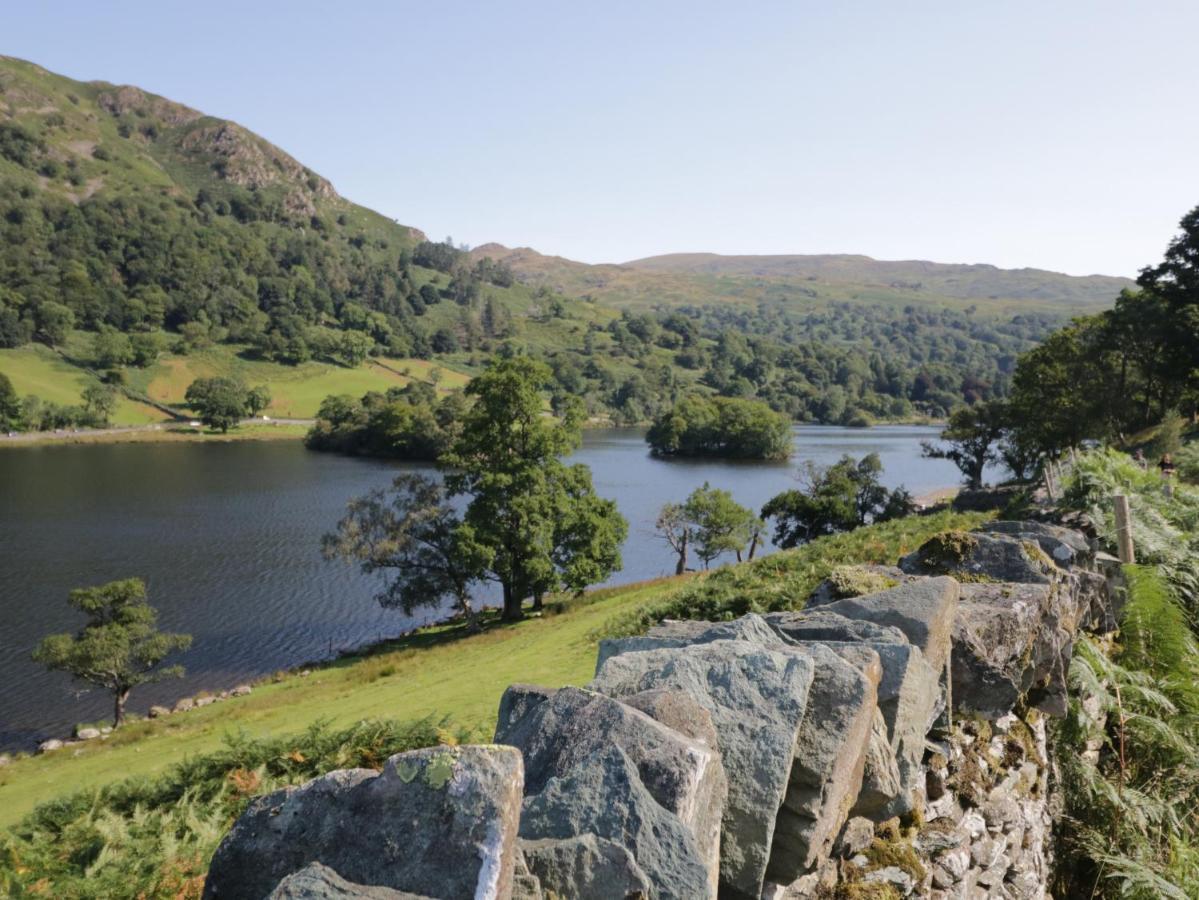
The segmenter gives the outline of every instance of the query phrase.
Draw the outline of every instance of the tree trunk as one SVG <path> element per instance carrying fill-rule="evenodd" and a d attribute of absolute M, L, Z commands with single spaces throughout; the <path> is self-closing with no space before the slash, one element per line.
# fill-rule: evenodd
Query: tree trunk
<path fill-rule="evenodd" d="M 502 619 L 506 621 L 515 621 L 522 619 L 522 599 L 516 596 L 511 584 L 506 581 L 503 585 L 503 608 Z"/>
<path fill-rule="evenodd" d="M 685 574 L 687 562 L 687 543 L 685 537 L 678 548 L 678 558 L 676 568 L 676 575 L 680 575 Z"/>
<path fill-rule="evenodd" d="M 748 560 L 753 561 L 760 539 L 760 534 L 755 533 L 752 537 L 748 553 Z"/>
<path fill-rule="evenodd" d="M 533 611 L 541 611 L 543 607 L 543 594 L 537 591 L 534 595 L 533 603 L 532 607 Z"/>
<path fill-rule="evenodd" d="M 114 694 L 114 717 L 113 726 L 114 730 L 122 725 L 125 720 L 125 708 L 130 691 L 127 689 L 119 690 Z"/>
<path fill-rule="evenodd" d="M 467 632 L 472 634 L 481 632 L 481 626 L 477 611 L 475 611 L 468 595 L 460 595 L 458 600 L 466 621 L 466 628 Z"/>

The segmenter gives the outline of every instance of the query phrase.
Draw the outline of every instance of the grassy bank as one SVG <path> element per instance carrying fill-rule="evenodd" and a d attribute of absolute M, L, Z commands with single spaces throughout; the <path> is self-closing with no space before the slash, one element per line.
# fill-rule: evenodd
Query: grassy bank
<path fill-rule="evenodd" d="M 255 738 L 298 733 L 319 720 L 343 727 L 365 719 L 415 720 L 428 716 L 449 717 L 456 727 L 487 737 L 492 728 L 500 695 L 508 684 L 521 681 L 550 685 L 583 684 L 592 677 L 597 639 L 608 633 L 634 631 L 656 614 L 694 613 L 722 617 L 741 610 L 798 606 L 835 564 L 848 561 L 891 562 L 941 530 L 973 526 L 982 516 L 943 513 L 868 527 L 748 564 L 698 574 L 597 591 L 514 625 L 494 625 L 481 635 L 468 637 L 455 627 L 434 628 L 317 670 L 307 676 L 287 675 L 258 686 L 253 694 L 164 719 L 133 723 L 108 741 L 18 760 L 0 771 L 0 827 L 13 825 L 37 805 L 69 792 L 94 789 L 128 776 L 160 776 L 186 757 L 217 751 L 228 735 L 242 733 Z"/>

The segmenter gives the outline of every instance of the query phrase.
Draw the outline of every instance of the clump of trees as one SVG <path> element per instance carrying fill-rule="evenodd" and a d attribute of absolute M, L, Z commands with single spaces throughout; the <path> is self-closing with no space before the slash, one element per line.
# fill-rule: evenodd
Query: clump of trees
<path fill-rule="evenodd" d="M 500 585 L 504 620 L 521 618 L 525 599 L 532 598 L 537 609 L 545 595 L 560 588 L 578 592 L 621 568 L 620 548 L 629 527 L 613 502 L 596 495 L 587 465 L 566 465 L 562 460 L 580 441 L 579 409 L 570 406 L 556 420 L 546 416 L 543 393 L 550 376 L 547 367 L 524 356 L 498 360 L 465 388 L 470 403 L 450 448 L 437 459 L 444 483 L 439 487 L 422 478 L 402 475 L 389 490 L 355 501 L 322 546 L 327 557 L 357 560 L 365 571 L 381 573 L 388 579 L 379 601 L 409 610 L 450 600 L 471 619 L 470 588 L 483 582 Z"/>
<path fill-rule="evenodd" d="M 270 405 L 271 395 L 265 386 L 248 387 L 239 378 L 219 376 L 195 379 L 187 390 L 184 398 L 206 426 L 223 433 L 236 426 L 243 418 L 255 416 Z"/>
<path fill-rule="evenodd" d="M 735 398 L 690 396 L 682 400 L 655 421 L 645 436 L 655 456 L 714 457 L 737 459 L 780 460 L 788 458 L 791 448 L 791 424 L 785 416 L 774 411 L 765 402 Z"/>
<path fill-rule="evenodd" d="M 1192 421 L 1199 412 L 1199 210 L 1198 206 L 1181 219 L 1180 232 L 1170 243 L 1161 262 L 1141 270 L 1137 288 L 1122 292 L 1112 310 L 1075 319 L 1072 324 L 1050 335 L 1042 345 L 1021 356 L 1014 376 L 1008 406 L 1010 421 L 1021 442 L 1038 454 L 1055 454 L 1090 440 L 1117 439 L 1161 422 L 1175 412 Z"/>
<path fill-rule="evenodd" d="M 822 536 L 850 530 L 870 523 L 881 522 L 911 514 L 916 509 L 911 495 L 903 486 L 889 491 L 880 481 L 882 466 L 878 454 L 872 453 L 858 460 L 847 455 L 831 466 L 821 467 L 809 461 L 802 467 L 799 477 L 802 487 L 783 492 L 770 499 L 761 510 L 763 518 L 773 519 L 775 524 L 774 543 L 781 548 L 790 548 Z"/>
<path fill-rule="evenodd" d="M 136 578 L 111 582 L 102 586 L 73 590 L 69 596 L 69 604 L 87 616 L 85 625 L 75 634 L 58 634 L 45 637 L 34 652 L 33 659 L 50 669 L 65 672 L 74 678 L 112 694 L 114 705 L 113 728 L 120 727 L 125 722 L 127 701 L 132 690 L 139 685 L 183 676 L 185 670 L 180 665 L 162 666 L 163 662 L 171 653 L 187 649 L 191 643 L 190 635 L 157 631 L 157 611 L 147 602 L 145 583 Z"/>
<path fill-rule="evenodd" d="M 403 387 L 391 389 L 385 393 L 369 392 L 357 400 L 347 395 L 329 396 L 321 403 L 316 422 L 306 437 L 306 444 L 310 449 L 360 455 L 435 462 L 448 451 L 459 434 L 467 405 L 465 395 L 456 391 L 438 399 L 435 385 L 414 381 Z"/>
<path fill-rule="evenodd" d="M 692 492 L 683 503 L 667 503 L 659 512 L 656 522 L 658 533 L 676 555 L 676 574 L 682 574 L 687 570 L 689 553 L 693 551 L 707 569 L 712 561 L 725 553 L 734 553 L 740 563 L 748 545 L 747 560 L 752 560 L 762 541 L 765 524 L 751 510 L 736 503 L 728 491 L 711 487 L 706 481 L 703 486 Z"/>

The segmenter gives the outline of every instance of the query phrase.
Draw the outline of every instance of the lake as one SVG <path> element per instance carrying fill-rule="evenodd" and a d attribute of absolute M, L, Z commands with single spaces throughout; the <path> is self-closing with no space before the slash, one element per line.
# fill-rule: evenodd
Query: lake
<path fill-rule="evenodd" d="M 439 614 L 432 609 L 413 618 L 380 609 L 372 598 L 379 584 L 349 566 L 321 560 L 319 537 L 334 526 L 350 497 L 387 484 L 397 471 L 423 467 L 313 453 L 296 442 L 234 442 L 30 447 L 0 451 L 0 749 L 29 749 L 40 739 L 64 736 L 75 722 L 104 718 L 111 711 L 107 695 L 82 691 L 63 675 L 43 671 L 28 656 L 44 634 L 78 629 L 81 619 L 65 602 L 70 589 L 135 576 L 145 579 L 163 628 L 193 634 L 193 647 L 179 659 L 188 669 L 186 679 L 137 689 L 129 706 L 135 712 L 204 689 L 215 690 L 406 630 Z M 641 430 L 591 430 L 572 460 L 590 464 L 598 492 L 615 500 L 631 525 L 622 568 L 611 583 L 631 582 L 673 573 L 674 556 L 652 530 L 658 509 L 705 482 L 730 490 L 740 503 L 757 508 L 777 492 L 793 486 L 797 463 L 808 460 L 827 465 L 845 454 L 880 453 L 888 486 L 903 484 L 916 494 L 957 482 L 957 470 L 945 461 L 920 458 L 919 441 L 936 436 L 936 428 L 893 426 L 858 429 L 800 425 L 791 462 L 770 464 L 656 460 L 649 456 Z"/>

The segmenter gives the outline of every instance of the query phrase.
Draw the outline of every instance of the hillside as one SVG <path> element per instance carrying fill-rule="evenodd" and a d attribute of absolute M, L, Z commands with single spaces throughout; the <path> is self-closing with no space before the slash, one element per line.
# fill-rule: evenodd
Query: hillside
<path fill-rule="evenodd" d="M 1109 307 L 1122 289 L 1134 286 L 1131 279 L 1100 275 L 1079 277 L 1037 269 L 1007 270 L 984 264 L 963 265 L 918 261 L 883 261 L 860 255 L 722 255 L 711 253 L 687 253 L 656 256 L 618 264 L 589 265 L 523 248 L 512 249 L 492 242 L 472 251 L 477 258 L 489 257 L 506 262 L 523 281 L 575 294 L 591 294 L 598 300 L 619 307 L 690 304 L 699 306 L 721 302 L 752 304 L 762 301 L 783 301 L 795 307 L 818 308 L 830 302 L 857 302 L 890 306 L 922 305 L 960 309 L 972 306 L 994 313 L 1038 312 L 1065 313 Z"/>
<path fill-rule="evenodd" d="M 135 87 L 70 80 L 23 61 L 0 56 L 0 370 L 10 374 L 19 396 L 42 396 L 15 424 L 26 430 L 94 422 L 72 402 L 97 377 L 126 390 L 112 421 L 134 423 L 156 416 L 135 404 L 155 382 L 171 382 L 170 400 L 177 403 L 191 375 L 235 375 L 271 386 L 276 416 L 309 414 L 326 394 L 385 390 L 395 383 L 385 360 L 427 360 L 470 376 L 497 353 L 527 353 L 550 362 L 555 402 L 574 396 L 598 420 L 642 424 L 662 414 L 683 394 L 698 392 L 760 397 L 797 420 L 848 423 L 942 417 L 961 404 L 1004 394 L 1014 362 L 1076 309 L 1110 300 L 1107 283 L 973 267 L 933 267 L 922 278 L 829 263 L 816 274 L 797 274 L 778 261 L 752 275 L 738 262 L 670 258 L 618 266 L 593 266 L 490 245 L 466 252 L 341 198 L 329 181 L 252 131 Z"/>

